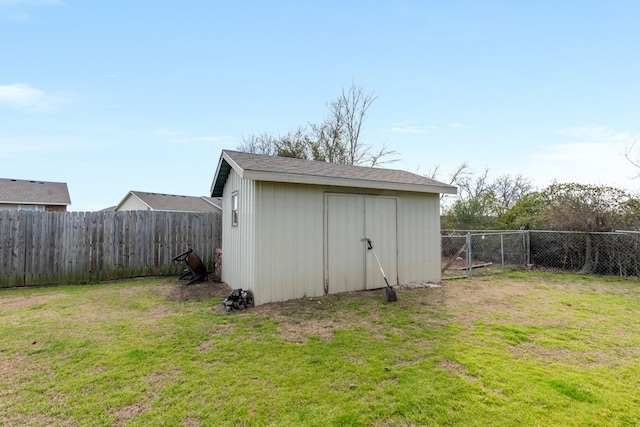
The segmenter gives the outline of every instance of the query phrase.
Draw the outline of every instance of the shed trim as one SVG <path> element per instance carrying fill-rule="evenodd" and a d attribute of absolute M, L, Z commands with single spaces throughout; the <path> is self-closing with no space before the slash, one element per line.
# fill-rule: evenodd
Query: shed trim
<path fill-rule="evenodd" d="M 403 191 L 425 193 L 438 193 L 455 194 L 457 190 L 455 187 L 404 171 L 343 165 L 334 165 L 306 160 L 227 151 L 223 149 L 211 187 L 211 197 L 221 197 L 225 183 L 232 168 L 241 178 L 258 181 L 320 185 Z M 296 167 L 285 168 L 295 172 L 280 170 L 278 166 L 296 164 Z M 315 168 L 311 173 L 296 173 L 306 167 Z M 322 171 L 335 171 L 339 168 L 339 173 L 329 174 L 323 174 Z M 243 156 L 246 158 L 235 161 L 234 156 Z M 345 170 L 358 172 L 344 174 Z M 244 168 L 241 164 L 243 159 L 246 164 Z M 376 177 L 367 178 L 368 174 Z"/>

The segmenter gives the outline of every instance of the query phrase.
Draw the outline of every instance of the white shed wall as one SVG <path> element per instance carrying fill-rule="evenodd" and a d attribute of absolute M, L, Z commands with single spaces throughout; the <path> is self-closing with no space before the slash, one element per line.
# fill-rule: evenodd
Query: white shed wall
<path fill-rule="evenodd" d="M 350 189 L 313 185 L 278 183 L 241 179 L 235 170 L 231 170 L 223 191 L 224 199 L 222 217 L 223 260 L 222 279 L 232 287 L 253 290 L 256 304 L 286 300 L 295 298 L 319 296 L 325 294 L 325 194 L 332 193 L 362 194 L 358 188 Z M 364 194 L 371 196 L 378 195 L 397 198 L 397 276 L 399 284 L 440 280 L 440 225 L 439 194 L 430 194 L 367 190 Z M 237 191 L 239 196 L 238 226 L 231 226 L 231 195 Z"/>
<path fill-rule="evenodd" d="M 307 296 L 311 297 L 324 294 L 323 277 L 324 272 L 323 245 L 323 219 L 324 187 L 308 185 L 265 182 L 258 182 L 256 194 L 256 283 L 260 290 L 256 298 L 256 304 L 272 301 L 280 301 Z"/>
<path fill-rule="evenodd" d="M 439 282 L 441 278 L 441 248 L 440 225 L 440 206 L 438 194 L 400 193 L 398 215 L 398 276 L 400 284 L 405 284 L 413 282 Z"/>
<path fill-rule="evenodd" d="M 250 180 L 244 180 L 232 169 L 223 191 L 222 232 L 223 251 L 222 262 L 222 280 L 227 283 L 233 288 L 254 289 L 256 284 L 255 280 L 255 228 L 256 214 L 254 201 L 255 197 L 255 182 Z M 238 192 L 238 226 L 231 226 L 231 197 L 234 192 Z"/>

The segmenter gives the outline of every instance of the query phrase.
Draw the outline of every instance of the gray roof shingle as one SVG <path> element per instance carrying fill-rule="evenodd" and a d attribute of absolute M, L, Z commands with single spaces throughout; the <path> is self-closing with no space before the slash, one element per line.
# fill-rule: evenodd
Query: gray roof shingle
<path fill-rule="evenodd" d="M 132 191 L 129 193 L 136 196 L 151 208 L 152 210 L 163 211 L 198 212 L 219 212 L 221 209 L 221 201 L 215 198 L 202 196 L 201 197 L 166 194 L 137 191 Z"/>
<path fill-rule="evenodd" d="M 235 151 L 223 150 L 211 190 L 213 196 L 221 196 L 223 187 L 231 167 L 245 178 L 269 181 L 308 183 L 369 188 L 380 188 L 423 192 L 446 193 L 456 193 L 455 187 L 407 171 L 392 169 L 357 166 L 284 157 L 270 156 Z"/>
<path fill-rule="evenodd" d="M 71 201 L 66 183 L 28 180 L 8 179 L 0 178 L 0 203 L 32 204 L 53 205 L 70 205 Z"/>

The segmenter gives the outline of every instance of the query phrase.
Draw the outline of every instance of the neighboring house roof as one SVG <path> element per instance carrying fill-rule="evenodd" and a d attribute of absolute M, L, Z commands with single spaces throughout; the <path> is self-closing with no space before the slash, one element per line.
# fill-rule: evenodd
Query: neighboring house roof
<path fill-rule="evenodd" d="M 433 193 L 441 193 L 456 194 L 456 187 L 442 183 L 408 171 L 348 165 L 284 157 L 269 156 L 235 151 L 223 150 L 219 162 L 211 188 L 211 196 L 216 197 L 222 196 L 223 188 L 231 169 L 235 170 L 241 177 L 252 180 L 337 186 Z"/>
<path fill-rule="evenodd" d="M 28 180 L 8 179 L 0 178 L 0 203 L 40 205 L 70 205 L 71 201 L 66 183 Z"/>
<path fill-rule="evenodd" d="M 129 197 L 135 197 L 147 206 L 149 210 L 160 211 L 197 212 L 220 212 L 222 209 L 221 199 L 202 196 L 190 196 L 166 194 L 138 191 L 130 191 L 125 197 L 113 210 L 118 210 Z"/>

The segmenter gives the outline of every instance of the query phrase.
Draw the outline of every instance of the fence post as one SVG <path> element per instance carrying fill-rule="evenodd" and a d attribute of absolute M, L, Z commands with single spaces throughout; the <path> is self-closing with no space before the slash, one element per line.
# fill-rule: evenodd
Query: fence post
<path fill-rule="evenodd" d="M 504 233 L 500 233 L 501 252 L 501 263 L 502 271 L 504 272 L 505 263 L 504 258 Z"/>
<path fill-rule="evenodd" d="M 467 252 L 467 277 L 470 278 L 472 277 L 472 246 L 471 244 L 472 240 L 471 236 L 472 237 L 470 232 L 468 232 L 466 236 Z"/>
<path fill-rule="evenodd" d="M 525 253 L 525 265 L 528 265 L 527 266 L 531 264 L 531 260 L 530 253 L 531 249 L 530 240 L 531 230 L 526 230 L 526 233 L 523 234 L 523 241 Z"/>

